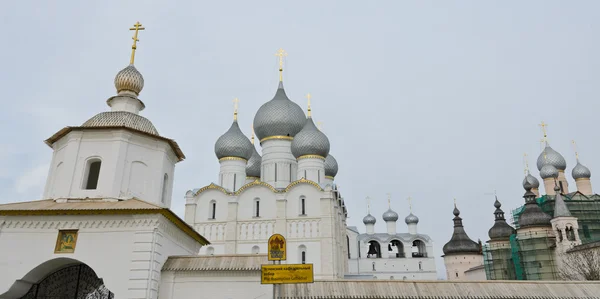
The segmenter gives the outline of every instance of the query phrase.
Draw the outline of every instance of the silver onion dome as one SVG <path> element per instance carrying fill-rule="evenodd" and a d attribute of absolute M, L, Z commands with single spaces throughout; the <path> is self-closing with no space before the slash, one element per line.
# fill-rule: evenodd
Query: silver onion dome
<path fill-rule="evenodd" d="M 219 137 L 215 144 L 215 153 L 218 159 L 226 157 L 233 157 L 242 158 L 248 160 L 251 158 L 253 152 L 252 147 L 253 147 L 250 141 L 241 131 L 237 122 L 234 120 L 229 130 Z"/>
<path fill-rule="evenodd" d="M 411 212 L 408 216 L 405 217 L 405 223 L 408 224 L 418 224 L 419 220 L 419 218 Z"/>
<path fill-rule="evenodd" d="M 316 127 L 311 117 L 308 117 L 302 130 L 296 134 L 291 144 L 291 151 L 295 158 L 298 158 L 305 155 L 317 155 L 326 158 L 330 149 L 330 143 L 326 135 Z"/>
<path fill-rule="evenodd" d="M 558 171 L 556 167 L 550 164 L 545 164 L 540 170 L 540 175 L 542 178 L 543 179 L 550 178 L 554 178 L 558 177 Z"/>
<path fill-rule="evenodd" d="M 533 187 L 531 188 L 535 189 L 539 188 L 540 183 L 539 182 L 534 176 L 529 173 L 528 173 L 523 180 L 523 188 L 528 183 Z"/>
<path fill-rule="evenodd" d="M 283 87 L 283 83 L 279 81 L 279 85 L 274 98 L 260 107 L 255 116 L 253 124 L 256 135 L 261 140 L 268 137 L 277 136 L 283 136 L 294 137 L 297 133 L 301 131 L 306 121 L 306 117 L 301 107 L 288 98 Z"/>
<path fill-rule="evenodd" d="M 335 177 L 338 171 L 338 164 L 335 158 L 330 154 L 326 156 L 325 163 L 325 174 L 326 176 Z"/>
<path fill-rule="evenodd" d="M 252 144 L 253 152 L 250 158 L 247 163 L 246 170 L 246 175 L 249 177 L 256 177 L 260 178 L 261 174 L 261 166 L 262 158 L 257 151 L 254 145 L 253 146 Z"/>
<path fill-rule="evenodd" d="M 548 145 L 544 149 L 538 157 L 537 162 L 537 167 L 540 172 L 542 168 L 545 164 L 550 164 L 559 170 L 566 170 L 566 162 L 563 156 Z"/>
<path fill-rule="evenodd" d="M 383 220 L 387 222 L 392 221 L 396 222 L 399 218 L 399 214 L 389 208 L 387 211 L 382 214 L 382 216 Z"/>
<path fill-rule="evenodd" d="M 144 87 L 144 79 L 141 73 L 136 69 L 134 65 L 130 64 L 130 65 L 120 71 L 116 76 L 114 82 L 117 92 L 126 91 L 130 91 L 138 95 Z"/>
<path fill-rule="evenodd" d="M 370 224 L 375 224 L 376 222 L 376 218 L 369 213 L 370 214 L 366 215 L 363 219 L 363 222 L 365 225 Z"/>
<path fill-rule="evenodd" d="M 572 170 L 572 175 L 573 179 L 577 180 L 578 179 L 584 178 L 588 179 L 591 178 L 591 172 L 588 168 L 583 165 L 582 165 L 578 160 L 576 165 Z"/>

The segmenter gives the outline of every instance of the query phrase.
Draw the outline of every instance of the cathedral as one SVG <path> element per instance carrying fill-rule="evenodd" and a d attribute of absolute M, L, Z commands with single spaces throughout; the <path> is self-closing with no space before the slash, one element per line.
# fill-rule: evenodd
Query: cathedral
<path fill-rule="evenodd" d="M 186 158 L 177 142 L 161 134 L 150 120 L 141 115 L 146 105 L 140 97 L 145 79 L 135 65 L 135 54 L 139 31 L 144 29 L 138 21 L 131 30 L 135 31 L 130 62 L 114 79 L 116 93 L 105 101 L 110 110 L 96 114 L 80 125 L 64 127 L 44 141 L 53 152 L 44 191 L 40 200 L 0 204 L 0 264 L 0 299 L 35 298 L 230 298 L 234 299 L 261 298 L 496 298 L 600 298 L 600 284 L 583 282 L 527 282 L 437 281 L 431 237 L 416 230 L 420 219 L 412 212 L 405 218 L 406 232 L 397 232 L 398 213 L 393 211 L 390 197 L 382 218 L 387 228 L 386 233 L 375 233 L 374 226 L 377 220 L 369 210 L 363 221 L 366 233 L 347 225 L 347 204 L 335 181 L 339 165 L 330 152 L 330 140 L 313 122 L 309 101 L 307 113 L 287 96 L 283 84 L 283 50 L 279 50 L 279 81 L 273 97 L 256 111 L 253 126 L 261 151 L 257 151 L 253 134 L 250 139 L 241 132 L 235 108 L 231 125 L 215 143 L 214 149 L 220 168 L 217 182 L 186 192 L 183 219 L 171 210 L 175 165 Z M 546 202 L 556 202 L 553 220 L 536 200 L 533 181 L 526 180 L 525 209 L 520 215 L 516 238 L 518 243 L 531 239 L 552 239 L 560 250 L 570 250 L 581 242 L 576 209 L 568 205 L 577 196 L 590 196 L 591 187 L 583 194 L 570 195 L 565 181 L 560 184 L 562 165 L 548 148 L 544 167 L 553 174 L 547 180 L 555 191 Z M 267 264 L 267 239 L 275 232 L 287 238 L 287 260 L 282 264 L 312 264 L 315 282 L 276 285 L 261 283 L 261 266 Z M 454 236 L 444 247 L 444 260 L 450 272 L 477 272 L 482 246 L 469 239 L 464 230 L 459 211 L 455 207 Z M 498 202 L 497 224 L 490 235 L 498 241 L 514 243 L 514 234 L 504 219 Z M 590 219 L 580 218 L 583 236 L 596 234 Z M 540 259 L 538 263 L 545 267 L 555 262 Z M 459 259 L 473 258 L 466 267 Z M 566 200 L 562 200 L 560 188 L 564 188 Z M 533 261 L 523 256 L 523 264 Z M 578 186 L 591 186 L 583 180 Z M 559 231 L 564 238 L 555 238 Z"/>

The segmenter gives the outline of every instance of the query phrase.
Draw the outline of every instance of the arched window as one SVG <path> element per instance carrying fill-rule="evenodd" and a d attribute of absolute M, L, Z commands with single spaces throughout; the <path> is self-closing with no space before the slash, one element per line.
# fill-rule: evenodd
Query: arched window
<path fill-rule="evenodd" d="M 397 258 L 404 258 L 405 256 L 403 243 L 398 240 L 393 240 L 389 243 L 388 247 L 388 251 L 389 251 L 393 254 L 390 256 L 394 256 Z"/>
<path fill-rule="evenodd" d="M 455 277 L 458 278 L 459 277 L 458 272 L 455 272 Z"/>
<path fill-rule="evenodd" d="M 390 280 L 394 280 L 394 276 L 390 276 Z"/>
<path fill-rule="evenodd" d="M 259 248 L 260 247 L 256 245 L 252 247 L 252 254 L 258 254 L 260 250 Z"/>
<path fill-rule="evenodd" d="M 302 245 L 300 245 L 298 250 L 299 252 L 299 259 L 302 265 L 306 263 L 306 246 Z"/>
<path fill-rule="evenodd" d="M 574 230 L 572 226 L 570 226 L 566 228 L 566 232 L 567 238 L 569 241 L 575 241 L 575 235 Z"/>
<path fill-rule="evenodd" d="M 300 215 L 306 215 L 306 198 L 303 196 L 301 196 L 300 199 Z"/>
<path fill-rule="evenodd" d="M 207 247 L 206 251 L 206 255 L 214 255 L 214 248 L 212 246 L 208 246 L 210 247 Z"/>
<path fill-rule="evenodd" d="M 258 218 L 259 216 L 260 218 L 260 200 L 259 198 L 255 198 L 254 201 L 254 217 Z"/>
<path fill-rule="evenodd" d="M 369 249 L 367 254 L 367 258 L 381 258 L 381 251 L 380 244 L 376 241 L 373 240 L 368 242 L 369 246 Z"/>
<path fill-rule="evenodd" d="M 216 202 L 215 200 L 211 200 L 209 204 L 209 219 L 216 219 L 216 211 L 217 205 L 216 207 Z"/>
<path fill-rule="evenodd" d="M 347 234 L 346 238 L 347 236 L 347 249 L 348 259 L 352 258 L 351 257 L 350 250 L 349 237 Z"/>
<path fill-rule="evenodd" d="M 412 256 L 415 257 L 427 257 L 426 248 L 425 244 L 423 241 L 419 240 L 414 240 L 412 246 Z"/>
<path fill-rule="evenodd" d="M 558 242 L 562 242 L 563 241 L 563 237 L 562 232 L 558 227 L 557 230 Z"/>
<path fill-rule="evenodd" d="M 168 186 L 168 175 L 165 173 L 163 177 L 162 192 L 161 201 L 163 204 L 166 203 Z"/>
<path fill-rule="evenodd" d="M 97 158 L 93 158 L 88 160 L 86 165 L 85 178 L 83 188 L 89 190 L 93 190 L 97 189 L 97 187 L 99 179 L 99 175 L 101 167 L 101 160 Z"/>

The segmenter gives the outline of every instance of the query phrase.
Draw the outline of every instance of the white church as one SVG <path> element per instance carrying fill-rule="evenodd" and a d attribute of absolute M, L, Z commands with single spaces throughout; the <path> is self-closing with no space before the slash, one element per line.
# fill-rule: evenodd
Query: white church
<path fill-rule="evenodd" d="M 260 107 L 254 118 L 254 127 L 261 149 L 262 157 L 254 145 L 239 129 L 236 109 L 231 127 L 216 141 L 215 150 L 220 166 L 217 182 L 187 192 L 184 220 L 170 210 L 175 165 L 186 157 L 175 141 L 160 135 L 150 120 L 139 114 L 146 106 L 138 96 L 144 87 L 144 78 L 134 65 L 135 44 L 141 24 L 137 23 L 130 65 L 117 73 L 115 80 L 117 94 L 106 101 L 111 111 L 101 112 L 79 126 L 69 126 L 59 130 L 44 142 L 54 151 L 42 200 L 0 204 L 0 298 L 240 298 L 398 298 L 399 294 L 412 298 L 429 298 L 441 294 L 455 298 L 488 298 L 490 287 L 473 282 L 447 283 L 432 280 L 436 278 L 432 239 L 417 231 L 418 218 L 412 212 L 406 217 L 407 233 L 397 232 L 398 214 L 390 209 L 381 216 L 387 225 L 387 233 L 374 233 L 376 219 L 369 213 L 363 220 L 367 232 L 361 235 L 355 227 L 346 227 L 347 207 L 335 183 L 338 166 L 330 151 L 329 139 L 314 125 L 309 108 L 307 113 L 287 97 L 282 82 L 282 52 L 280 52 L 280 81 L 273 98 Z M 313 263 L 315 283 L 284 285 L 274 297 L 273 285 L 261 284 L 261 264 L 267 264 L 266 247 L 267 239 L 275 232 L 287 237 L 287 263 Z M 544 286 L 544 290 L 582 294 L 600 293 L 600 285 L 564 285 Z M 525 298 L 513 287 L 501 293 L 512 298 Z"/>

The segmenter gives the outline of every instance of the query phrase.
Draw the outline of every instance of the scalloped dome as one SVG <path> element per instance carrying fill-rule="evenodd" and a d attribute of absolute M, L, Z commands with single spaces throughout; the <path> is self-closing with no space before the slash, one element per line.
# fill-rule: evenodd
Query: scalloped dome
<path fill-rule="evenodd" d="M 557 168 L 550 164 L 544 164 L 540 171 L 540 175 L 542 178 L 543 179 L 550 178 L 554 178 L 558 177 L 558 172 Z"/>
<path fill-rule="evenodd" d="M 97 114 L 82 124 L 82 127 L 124 127 L 144 132 L 152 135 L 156 135 L 160 136 L 158 132 L 150 120 L 149 120 L 144 117 L 137 114 L 125 111 L 105 111 Z"/>
<path fill-rule="evenodd" d="M 246 175 L 249 177 L 256 177 L 260 178 L 261 174 L 261 166 L 262 158 L 257 151 L 254 145 L 253 146 L 253 151 L 252 155 L 248 161 L 246 168 Z"/>
<path fill-rule="evenodd" d="M 528 183 L 532 186 L 530 187 L 536 189 L 539 188 L 540 183 L 539 182 L 534 176 L 529 173 L 528 173 L 523 180 L 523 188 Z"/>
<path fill-rule="evenodd" d="M 363 223 L 366 225 L 369 224 L 375 224 L 376 222 L 376 218 L 370 214 L 366 215 L 363 219 Z"/>
<path fill-rule="evenodd" d="M 545 163 L 550 164 L 559 170 L 566 170 L 566 162 L 563 156 L 548 145 L 544 149 L 538 157 L 537 162 L 537 167 L 540 172 Z M 547 155 L 544 158 L 544 152 Z"/>
<path fill-rule="evenodd" d="M 408 224 L 418 224 L 419 220 L 419 218 L 411 212 L 408 216 L 405 217 L 405 223 Z"/>
<path fill-rule="evenodd" d="M 291 144 L 291 151 L 295 158 L 298 158 L 305 155 L 317 155 L 326 158 L 330 149 L 330 143 L 326 135 L 319 130 L 315 125 L 311 117 L 308 117 L 303 128 L 294 138 Z"/>
<path fill-rule="evenodd" d="M 473 241 L 466 233 L 463 226 L 462 222 L 462 218 L 459 218 L 460 212 L 455 205 L 453 212 L 455 216 L 453 220 L 454 222 L 454 231 L 450 241 L 446 243 L 443 247 L 443 252 L 445 255 L 458 254 L 480 254 L 480 247 L 478 243 Z"/>
<path fill-rule="evenodd" d="M 327 176 L 334 177 L 337 175 L 338 169 L 338 164 L 335 158 L 330 154 L 326 156 L 325 163 L 325 175 Z"/>
<path fill-rule="evenodd" d="M 583 165 L 582 165 L 578 160 L 576 165 L 572 170 L 572 177 L 575 179 L 579 179 L 584 178 L 588 179 L 591 178 L 591 172 L 588 168 Z"/>
<path fill-rule="evenodd" d="M 496 199 L 494 205 L 496 209 L 494 213 L 495 217 L 495 222 L 493 226 L 489 229 L 488 234 L 491 240 L 504 240 L 509 239 L 511 235 L 516 233 L 516 231 L 513 227 L 506 223 L 506 221 L 504 217 L 504 213 L 501 209 L 501 203 Z"/>
<path fill-rule="evenodd" d="M 215 144 L 215 153 L 218 159 L 226 157 L 233 157 L 242 158 L 248 160 L 250 159 L 253 153 L 252 147 L 253 147 L 250 141 L 241 131 L 237 122 L 234 120 L 229 130 L 219 137 Z"/>
<path fill-rule="evenodd" d="M 133 92 L 138 96 L 144 86 L 144 79 L 141 73 L 136 69 L 134 65 L 131 64 L 120 71 L 119 71 L 115 78 L 114 82 L 117 92 L 125 91 L 129 91 Z"/>
<path fill-rule="evenodd" d="M 397 213 L 390 208 L 385 212 L 382 215 L 383 220 L 387 222 L 390 221 L 396 221 L 400 218 L 399 217 L 398 213 Z"/>
<path fill-rule="evenodd" d="M 259 140 L 273 136 L 285 136 L 294 137 L 297 133 L 301 131 L 306 121 L 306 117 L 302 108 L 288 98 L 283 87 L 283 83 L 279 81 L 279 86 L 273 99 L 261 106 L 256 113 L 253 124 L 255 132 Z"/>

